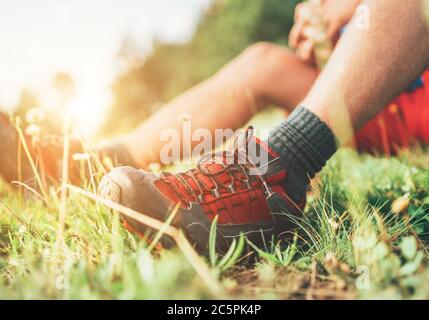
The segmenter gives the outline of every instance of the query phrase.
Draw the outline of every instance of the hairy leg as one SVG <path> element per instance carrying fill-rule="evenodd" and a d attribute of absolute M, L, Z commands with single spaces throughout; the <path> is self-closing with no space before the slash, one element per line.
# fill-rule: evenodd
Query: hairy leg
<path fill-rule="evenodd" d="M 215 129 L 229 129 L 236 130 L 244 124 L 257 112 L 269 104 L 275 104 L 291 111 L 304 97 L 317 77 L 318 71 L 302 62 L 285 47 L 267 43 L 259 43 L 251 46 L 212 77 L 177 97 L 131 133 L 121 138 L 121 142 L 126 146 L 135 162 L 141 167 L 145 167 L 152 162 L 159 162 L 160 152 L 165 143 L 160 140 L 161 132 L 165 129 L 173 129 L 182 134 L 183 118 L 189 118 L 192 122 L 192 131 L 201 128 L 208 129 L 213 133 Z"/>
<path fill-rule="evenodd" d="M 304 101 L 303 105 L 312 111 L 327 123 L 341 143 L 345 143 L 352 137 L 353 133 L 369 120 L 422 73 L 425 68 L 429 63 L 429 35 L 428 22 L 424 15 L 429 6 L 427 0 L 402 1 L 398 0 L 372 0 L 364 2 L 369 13 L 370 28 L 359 28 L 359 17 L 355 16 L 336 48 L 327 65 Z"/>

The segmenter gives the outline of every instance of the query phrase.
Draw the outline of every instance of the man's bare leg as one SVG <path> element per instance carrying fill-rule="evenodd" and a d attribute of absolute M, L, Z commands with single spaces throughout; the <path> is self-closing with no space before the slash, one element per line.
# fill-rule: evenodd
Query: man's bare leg
<path fill-rule="evenodd" d="M 280 154 L 288 173 L 284 183 L 285 187 L 292 199 L 300 199 L 305 193 L 310 179 L 314 177 L 337 150 L 337 140 L 342 144 L 347 143 L 353 136 L 355 131 L 367 122 L 423 72 L 429 61 L 429 32 L 424 16 L 423 4 L 429 0 L 416 0 L 404 2 L 397 0 L 371 0 L 364 2 L 370 14 L 370 27 L 366 29 L 358 29 L 355 15 L 325 68 L 308 95 L 302 102 L 302 107 L 298 108 L 268 136 L 268 145 Z"/>
<path fill-rule="evenodd" d="M 244 124 L 258 111 L 270 104 L 276 104 L 290 111 L 304 98 L 319 73 L 315 68 L 306 64 L 300 60 L 285 47 L 267 43 L 259 43 L 250 47 L 211 78 L 182 94 L 169 103 L 139 127 L 131 133 L 123 137 L 120 142 L 124 144 L 138 166 L 144 168 L 152 162 L 159 162 L 160 152 L 164 144 L 159 140 L 163 129 L 173 129 L 182 134 L 182 118 L 191 118 L 193 131 L 200 128 L 208 129 L 213 133 L 215 129 L 222 129 L 229 128 L 234 130 L 239 128 Z"/>
<path fill-rule="evenodd" d="M 161 132 L 165 129 L 174 129 L 181 135 L 183 123 L 180 119 L 188 116 L 192 121 L 193 129 L 204 128 L 214 133 L 214 129 L 237 129 L 249 120 L 253 114 L 268 105 L 274 103 L 290 112 L 306 94 L 317 76 L 318 71 L 301 61 L 285 47 L 267 43 L 259 43 L 251 46 L 211 78 L 181 95 L 168 104 L 160 111 L 134 131 L 127 135 L 94 149 L 102 156 L 108 156 L 121 165 L 130 165 L 142 168 L 146 168 L 151 162 L 160 162 L 160 152 L 165 143 L 160 141 Z M 4 127 L 0 134 L 8 144 L 3 146 L 8 152 L 2 152 L 0 159 L 0 175 L 6 175 L 8 181 L 22 180 L 17 174 L 18 170 L 10 164 L 17 164 L 16 153 L 16 139 L 11 139 L 9 135 L 16 135 L 15 129 L 11 126 Z M 31 170 L 28 164 L 22 166 L 21 171 L 30 173 L 25 175 L 25 180 L 31 176 Z M 51 172 L 60 172 L 54 165 Z M 80 146 L 73 152 L 81 152 Z M 52 179 L 57 180 L 57 176 L 53 174 Z M 62 154 L 61 146 L 57 154 Z"/>
<path fill-rule="evenodd" d="M 339 42 L 328 64 L 319 77 L 303 104 L 327 123 L 342 144 L 352 137 L 353 133 L 369 120 L 422 73 L 429 63 L 429 35 L 428 22 L 424 17 L 424 4 L 427 0 L 402 1 L 398 0 L 371 0 L 364 2 L 370 13 L 370 25 L 368 29 L 358 29 L 357 16 L 351 22 L 346 33 Z"/>

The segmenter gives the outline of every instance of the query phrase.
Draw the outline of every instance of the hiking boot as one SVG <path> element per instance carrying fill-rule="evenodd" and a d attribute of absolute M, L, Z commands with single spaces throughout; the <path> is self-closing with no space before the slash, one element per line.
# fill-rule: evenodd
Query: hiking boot
<path fill-rule="evenodd" d="M 8 182 L 18 181 L 25 182 L 29 181 L 33 176 L 32 170 L 21 144 L 17 131 L 11 123 L 6 115 L 0 112 L 0 175 Z"/>
<path fill-rule="evenodd" d="M 34 172 L 17 130 L 6 115 L 0 112 L 0 174 L 6 181 L 10 183 L 18 181 L 32 187 L 39 187 L 35 182 L 35 172 Z M 23 133 L 24 141 L 27 147 L 32 160 L 43 183 L 45 184 L 58 183 L 62 175 L 63 151 L 63 137 L 56 135 L 49 135 L 45 134 L 35 139 Z M 94 155 L 98 155 L 101 164 L 103 157 L 109 157 L 113 163 L 130 164 L 134 163 L 125 148 L 119 144 L 115 144 L 92 150 Z M 68 163 L 70 181 L 77 184 L 81 182 L 82 178 L 82 169 L 79 162 L 73 160 L 73 155 L 85 153 L 82 143 L 76 139 L 70 139 L 70 146 L 69 151 L 70 157 Z M 84 165 L 83 170 L 86 177 L 91 176 L 87 165 Z"/>
<path fill-rule="evenodd" d="M 291 218 L 300 215 L 305 204 L 305 195 L 298 203 L 294 203 L 288 196 L 282 184 L 287 174 L 284 164 L 278 154 L 252 135 L 252 129 L 248 129 L 236 141 L 234 150 L 214 153 L 200 159 L 196 168 L 180 173 L 152 173 L 130 167 L 120 167 L 113 170 L 101 180 L 99 191 L 101 196 L 148 216 L 164 221 L 168 218 L 175 206 L 180 205 L 172 225 L 183 230 L 187 237 L 201 254 L 207 251 L 211 223 L 218 216 L 216 240 L 217 251 L 226 252 L 233 240 L 243 234 L 247 239 L 259 248 L 268 248 L 272 240 L 277 241 L 289 236 L 296 227 Z M 122 216 L 127 226 L 136 233 L 145 234 L 148 230 L 146 226 L 126 216 Z"/>
<path fill-rule="evenodd" d="M 43 183 L 59 182 L 62 173 L 63 141 L 62 137 L 55 135 L 46 135 L 35 139 L 23 133 L 23 142 L 20 138 L 17 130 L 5 114 L 0 113 L 0 174 L 8 183 L 21 182 L 33 188 L 39 187 L 35 181 L 36 174 L 33 170 L 31 163 L 32 160 Z M 80 142 L 75 139 L 70 139 L 70 155 L 82 152 L 83 148 Z M 77 181 L 78 177 L 78 171 L 76 165 L 70 158 L 69 165 L 69 176 L 72 181 Z M 31 162 L 24 147 L 24 142 L 31 157 Z"/>

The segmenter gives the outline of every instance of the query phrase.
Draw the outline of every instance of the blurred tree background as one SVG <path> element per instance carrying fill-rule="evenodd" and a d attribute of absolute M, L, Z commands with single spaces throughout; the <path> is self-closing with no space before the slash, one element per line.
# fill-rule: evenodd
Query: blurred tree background
<path fill-rule="evenodd" d="M 201 19 L 198 27 L 190 41 L 185 44 L 154 43 L 153 50 L 148 57 L 138 57 L 131 41 L 125 39 L 118 55 L 119 59 L 126 62 L 125 70 L 117 77 L 112 86 L 113 100 L 100 131 L 104 136 L 118 134 L 129 130 L 137 125 L 163 104 L 190 87 L 212 75 L 224 65 L 251 44 L 260 41 L 267 41 L 287 45 L 288 34 L 293 22 L 294 9 L 299 0 L 214 0 Z"/>

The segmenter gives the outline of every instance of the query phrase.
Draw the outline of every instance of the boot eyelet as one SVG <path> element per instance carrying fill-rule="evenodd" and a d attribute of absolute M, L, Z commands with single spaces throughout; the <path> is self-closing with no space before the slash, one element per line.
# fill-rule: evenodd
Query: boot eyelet
<path fill-rule="evenodd" d="M 231 193 L 235 193 L 236 191 L 233 185 L 234 184 L 232 184 L 228 186 L 229 192 Z"/>
<path fill-rule="evenodd" d="M 204 200 L 202 194 L 199 194 L 197 197 L 198 202 L 202 203 Z"/>
<path fill-rule="evenodd" d="M 219 198 L 220 196 L 220 194 L 217 188 L 213 189 L 212 188 L 211 192 L 214 197 Z"/>
<path fill-rule="evenodd" d="M 243 180 L 247 188 L 247 189 L 251 189 L 252 188 L 249 182 L 250 181 L 246 179 L 244 180 Z"/>

